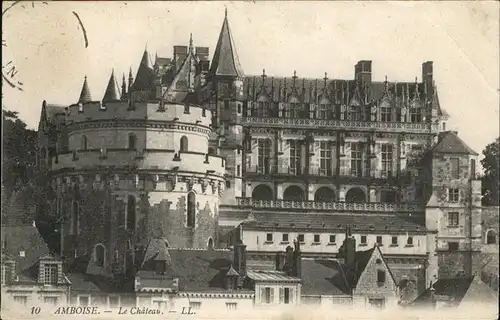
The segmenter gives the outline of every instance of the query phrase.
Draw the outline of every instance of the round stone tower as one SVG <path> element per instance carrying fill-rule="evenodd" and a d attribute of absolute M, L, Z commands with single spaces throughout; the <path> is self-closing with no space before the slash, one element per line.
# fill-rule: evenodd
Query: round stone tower
<path fill-rule="evenodd" d="M 115 89 L 108 87 L 116 84 L 112 74 L 103 102 L 96 102 L 81 98 L 79 103 L 66 108 L 64 133 L 58 143 L 59 149 L 50 160 L 51 182 L 56 195 L 55 205 L 61 221 L 61 253 L 68 259 L 84 256 L 91 257 L 94 272 L 105 274 L 125 273 L 133 268 L 136 250 L 152 237 L 165 239 L 170 247 L 204 248 L 217 245 L 217 220 L 219 201 L 224 190 L 225 159 L 217 155 L 209 154 L 208 145 L 212 115 L 210 111 L 195 104 L 145 100 L 132 102 L 119 97 Z M 85 82 L 83 91 L 89 89 Z M 91 96 L 82 92 L 82 96 Z"/>

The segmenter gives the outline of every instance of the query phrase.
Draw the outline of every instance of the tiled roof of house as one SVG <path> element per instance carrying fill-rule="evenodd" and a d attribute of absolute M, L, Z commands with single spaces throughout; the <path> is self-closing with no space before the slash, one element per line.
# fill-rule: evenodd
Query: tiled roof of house
<path fill-rule="evenodd" d="M 295 214 L 264 212 L 253 213 L 255 220 L 242 222 L 243 228 L 254 230 L 285 229 L 302 229 L 315 230 L 344 231 L 346 225 L 352 226 L 352 230 L 356 232 L 364 231 L 403 232 L 411 231 L 416 232 L 426 232 L 425 225 L 417 223 L 416 221 L 409 217 L 390 215 L 383 216 L 379 215 L 349 215 L 345 214 L 341 215 L 337 214 Z"/>
<path fill-rule="evenodd" d="M 302 277 L 303 281 L 302 288 L 302 294 L 307 295 L 342 295 L 349 294 L 349 290 L 345 276 L 344 266 L 336 260 L 330 259 L 319 259 L 303 258 L 301 261 Z"/>
<path fill-rule="evenodd" d="M 145 50 L 142 57 L 132 88 L 135 91 L 147 90 L 148 91 L 154 89 L 154 80 L 155 74 L 152 67 L 150 60 L 148 51 Z"/>
<path fill-rule="evenodd" d="M 431 152 L 436 153 L 464 154 L 479 155 L 467 145 L 466 145 L 464 141 L 459 138 L 456 132 L 451 131 L 447 131 L 440 134 L 439 140 L 437 144 L 431 149 Z"/>
<path fill-rule="evenodd" d="M 1 230 L 2 248 L 2 254 L 6 258 L 16 261 L 16 270 L 18 273 L 22 273 L 37 264 L 39 259 L 50 254 L 50 250 L 35 226 L 29 225 L 23 225 L 19 226 L 2 226 Z"/>
<path fill-rule="evenodd" d="M 255 281 L 272 282 L 299 282 L 302 280 L 297 277 L 287 275 L 285 271 L 267 270 L 247 270 L 247 277 Z"/>
<path fill-rule="evenodd" d="M 223 23 L 214 54 L 211 64 L 209 73 L 213 75 L 232 76 L 244 76 L 244 74 L 240 64 L 233 38 L 231 34 L 227 17 L 227 10 L 226 15 L 224 19 Z"/>

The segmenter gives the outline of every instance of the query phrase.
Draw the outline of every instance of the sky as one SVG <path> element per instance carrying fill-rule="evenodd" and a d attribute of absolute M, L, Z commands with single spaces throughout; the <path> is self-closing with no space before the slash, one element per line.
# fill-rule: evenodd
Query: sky
<path fill-rule="evenodd" d="M 17 111 L 30 128 L 37 129 L 43 99 L 52 104 L 70 105 L 78 100 L 84 77 L 87 76 L 93 100 L 101 100 L 112 70 L 119 78 L 132 67 L 134 76 L 145 47 L 152 54 L 171 58 L 174 45 L 187 45 L 192 32 L 195 46 L 208 46 L 212 55 L 217 41 L 226 8 L 232 33 L 243 70 L 248 75 L 260 75 L 265 68 L 267 75 L 291 77 L 295 69 L 299 77 L 322 78 L 327 71 L 329 78 L 354 79 L 354 64 L 360 60 L 372 60 L 372 77 L 374 81 L 383 81 L 387 74 L 388 81 L 414 81 L 415 77 L 421 78 L 421 64 L 425 61 L 434 61 L 434 75 L 442 107 L 450 114 L 449 129 L 458 131 L 461 138 L 479 153 L 499 135 L 499 3 L 495 1 L 462 2 L 323 2 L 319 1 L 283 2 L 66 2 L 27 2 L 17 4 L 4 13 L 2 24 L 4 42 L 2 48 L 2 70 L 15 88 L 3 83 L 2 88 L 2 103 L 4 108 Z M 4 2 L 4 10 L 9 7 L 10 2 Z M 85 30 L 88 46 L 85 41 L 82 25 Z"/>

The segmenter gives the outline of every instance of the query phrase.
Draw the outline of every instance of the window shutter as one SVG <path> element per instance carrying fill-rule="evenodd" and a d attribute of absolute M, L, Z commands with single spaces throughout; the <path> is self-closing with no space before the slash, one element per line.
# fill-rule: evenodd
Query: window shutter
<path fill-rule="evenodd" d="M 265 303 L 265 297 L 266 293 L 265 288 L 261 288 L 260 293 L 260 299 L 261 303 Z"/>
<path fill-rule="evenodd" d="M 289 288 L 289 303 L 292 304 L 294 303 L 294 290 L 293 288 Z"/>
<path fill-rule="evenodd" d="M 279 303 L 282 304 L 284 301 L 284 288 L 280 287 L 279 290 L 279 295 L 280 295 L 279 299 Z"/>
<path fill-rule="evenodd" d="M 270 288 L 270 302 L 271 304 L 274 303 L 274 288 Z"/>
<path fill-rule="evenodd" d="M 320 166 L 320 143 L 319 141 L 315 141 L 314 144 L 314 157 L 311 159 L 312 161 L 311 165 L 313 168 L 313 172 L 315 172 L 314 170 L 319 170 Z"/>

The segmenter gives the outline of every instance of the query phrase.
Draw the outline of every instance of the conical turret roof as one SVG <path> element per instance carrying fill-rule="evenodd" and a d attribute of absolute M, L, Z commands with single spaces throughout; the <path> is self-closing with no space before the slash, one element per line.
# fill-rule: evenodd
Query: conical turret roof
<path fill-rule="evenodd" d="M 78 102 L 78 103 L 82 103 L 91 102 L 92 100 L 92 99 L 88 85 L 87 81 L 87 77 L 86 75 L 84 81 L 81 92 Z"/>
<path fill-rule="evenodd" d="M 227 10 L 226 8 L 225 16 L 217 44 L 212 61 L 210 69 L 210 75 L 235 76 L 244 76 L 244 74 L 239 61 L 234 41 L 231 34 L 227 17 Z"/>
<path fill-rule="evenodd" d="M 114 75 L 114 71 L 112 71 L 106 90 L 103 99 L 103 101 L 109 101 L 120 100 L 120 96 L 118 86 Z"/>
<path fill-rule="evenodd" d="M 150 59 L 149 54 L 147 50 L 145 50 L 141 59 L 140 65 L 139 65 L 136 77 L 132 87 L 133 90 L 149 90 L 153 87 L 154 81 L 154 73 Z"/>

